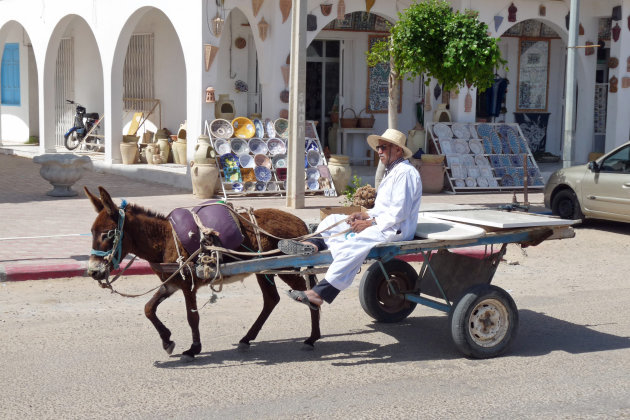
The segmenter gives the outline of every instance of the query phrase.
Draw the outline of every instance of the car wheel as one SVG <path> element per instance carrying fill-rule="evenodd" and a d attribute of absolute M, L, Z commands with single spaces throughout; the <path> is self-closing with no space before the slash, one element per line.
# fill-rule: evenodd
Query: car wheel
<path fill-rule="evenodd" d="M 554 197 L 552 203 L 552 213 L 564 219 L 583 219 L 584 217 L 581 211 L 578 199 L 575 193 L 568 188 L 557 193 Z"/>

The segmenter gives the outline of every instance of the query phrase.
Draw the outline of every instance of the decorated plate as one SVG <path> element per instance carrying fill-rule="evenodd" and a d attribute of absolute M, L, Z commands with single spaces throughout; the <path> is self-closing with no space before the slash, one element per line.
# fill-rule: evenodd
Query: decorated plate
<path fill-rule="evenodd" d="M 486 154 L 492 154 L 493 152 L 492 143 L 490 137 L 484 137 L 482 140 L 484 152 Z"/>
<path fill-rule="evenodd" d="M 279 181 L 285 181 L 287 177 L 287 168 L 277 168 L 276 171 L 276 176 Z"/>
<path fill-rule="evenodd" d="M 241 167 L 244 168 L 252 168 L 255 166 L 254 159 L 251 155 L 247 154 L 244 154 L 239 156 L 239 162 Z"/>
<path fill-rule="evenodd" d="M 237 117 L 232 121 L 232 125 L 234 129 L 234 136 L 243 139 L 249 139 L 255 136 L 256 132 L 254 125 L 252 121 L 245 117 Z"/>
<path fill-rule="evenodd" d="M 269 139 L 270 138 L 276 137 L 276 133 L 273 120 L 267 119 L 265 121 L 265 125 L 266 135 Z"/>
<path fill-rule="evenodd" d="M 489 167 L 481 167 L 479 168 L 480 176 L 487 177 L 492 177 L 492 169 Z"/>
<path fill-rule="evenodd" d="M 491 134 L 495 132 L 494 131 L 491 125 L 487 124 L 479 124 L 477 127 L 477 132 L 479 136 L 479 137 L 483 138 L 484 137 L 491 136 Z"/>
<path fill-rule="evenodd" d="M 267 186 L 267 182 L 259 181 L 255 183 L 255 190 L 259 192 L 264 191 L 265 191 Z"/>
<path fill-rule="evenodd" d="M 236 192 L 240 192 L 243 191 L 244 186 L 243 185 L 241 182 L 234 182 L 232 185 L 232 190 Z"/>
<path fill-rule="evenodd" d="M 221 119 L 216 119 L 211 122 L 209 129 L 214 138 L 230 138 L 234 135 L 234 130 L 232 125 L 229 120 Z"/>
<path fill-rule="evenodd" d="M 319 151 L 319 146 L 318 148 L 317 142 L 315 138 L 306 138 L 305 141 L 305 151 L 307 152 L 311 150 L 315 150 Z"/>
<path fill-rule="evenodd" d="M 459 140 L 454 140 L 454 148 L 456 153 L 463 154 L 467 154 L 471 151 L 470 150 L 468 143 L 466 140 L 458 139 Z"/>
<path fill-rule="evenodd" d="M 253 121 L 255 129 L 255 136 L 259 138 L 263 138 L 264 136 L 264 127 L 262 121 L 259 119 L 257 118 L 253 120 Z"/>
<path fill-rule="evenodd" d="M 477 177 L 476 180 L 477 186 L 482 188 L 486 188 L 489 187 L 489 183 L 487 178 L 485 177 Z"/>
<path fill-rule="evenodd" d="M 467 140 L 470 138 L 470 131 L 467 125 L 462 123 L 454 123 L 451 128 L 453 133 L 456 137 L 460 139 Z"/>
<path fill-rule="evenodd" d="M 487 179 L 489 187 L 497 187 L 499 186 L 497 180 L 493 177 L 487 177 Z"/>
<path fill-rule="evenodd" d="M 452 177 L 455 178 L 465 178 L 466 174 L 466 169 L 460 164 L 453 164 L 455 165 L 451 165 L 451 169 Z"/>
<path fill-rule="evenodd" d="M 480 167 L 490 167 L 490 162 L 489 162 L 487 157 L 482 155 L 476 155 L 474 159 L 475 160 L 475 164 Z"/>
<path fill-rule="evenodd" d="M 475 163 L 474 158 L 472 155 L 468 154 L 469 155 L 462 155 L 461 158 L 462 165 L 466 167 L 471 167 L 475 166 Z"/>
<path fill-rule="evenodd" d="M 493 155 L 489 156 L 489 157 L 491 165 L 493 168 L 502 167 L 501 162 L 498 155 Z"/>
<path fill-rule="evenodd" d="M 284 118 L 279 118 L 274 122 L 274 126 L 275 130 L 277 136 L 283 139 L 287 139 L 288 137 L 288 120 Z"/>
<path fill-rule="evenodd" d="M 455 179 L 455 186 L 458 188 L 462 188 L 466 187 L 466 184 L 464 179 Z"/>
<path fill-rule="evenodd" d="M 319 170 L 320 176 L 328 179 L 332 179 L 330 172 L 327 166 L 325 165 L 321 165 L 316 168 Z"/>
<path fill-rule="evenodd" d="M 478 134 L 474 124 L 470 124 L 468 128 L 469 128 L 471 138 L 479 138 L 480 136 Z"/>
<path fill-rule="evenodd" d="M 505 167 L 510 167 L 512 166 L 510 156 L 508 155 L 499 155 L 500 166 Z"/>
<path fill-rule="evenodd" d="M 241 182 L 242 180 L 241 174 L 239 168 L 237 167 L 224 167 L 224 176 L 226 181 L 229 182 Z"/>
<path fill-rule="evenodd" d="M 254 170 L 253 168 L 241 168 L 240 171 L 241 171 L 242 179 L 243 182 L 250 182 L 255 183 L 256 179 L 255 175 Z"/>
<path fill-rule="evenodd" d="M 266 144 L 261 138 L 256 138 L 256 137 L 249 140 L 248 144 L 250 151 L 254 154 L 267 154 L 268 152 L 268 148 Z"/>
<path fill-rule="evenodd" d="M 268 191 L 278 191 L 280 188 L 279 184 L 275 182 L 269 182 L 268 184 L 267 182 L 266 189 Z"/>
<path fill-rule="evenodd" d="M 317 168 L 316 168 L 311 167 L 306 169 L 306 179 L 309 181 L 319 182 L 318 181 L 320 174 Z"/>
<path fill-rule="evenodd" d="M 262 166 L 271 169 L 272 164 L 270 159 L 268 156 L 261 154 L 256 154 L 253 159 L 256 166 Z"/>
<path fill-rule="evenodd" d="M 459 155 L 451 154 L 446 156 L 447 165 L 450 167 L 454 165 L 461 165 L 462 163 Z"/>
<path fill-rule="evenodd" d="M 451 130 L 449 126 L 443 123 L 436 123 L 433 128 L 435 134 L 439 139 L 444 138 L 451 138 L 453 137 L 453 133 Z"/>
<path fill-rule="evenodd" d="M 232 153 L 227 153 L 222 155 L 221 155 L 219 159 L 222 168 L 227 168 L 231 167 L 238 168 L 239 163 L 238 162 L 238 156 Z"/>
<path fill-rule="evenodd" d="M 307 160 L 308 164 L 312 167 L 315 167 L 321 164 L 321 156 L 319 151 L 317 150 L 309 150 L 307 153 Z"/>
<path fill-rule="evenodd" d="M 439 138 L 439 143 L 441 148 L 442 154 L 449 154 L 454 153 L 452 141 L 449 139 Z"/>
<path fill-rule="evenodd" d="M 307 180 L 307 186 L 309 190 L 318 190 L 319 188 L 319 184 L 318 180 Z"/>
<path fill-rule="evenodd" d="M 477 178 L 481 176 L 481 175 L 480 171 L 478 167 L 468 167 L 467 169 L 467 173 L 468 177 Z"/>
<path fill-rule="evenodd" d="M 520 143 L 518 137 L 514 132 L 513 130 L 509 130 L 507 134 L 508 142 L 512 151 L 512 153 L 518 154 L 519 153 L 526 153 L 526 150 L 520 150 Z"/>
<path fill-rule="evenodd" d="M 264 166 L 256 166 L 254 169 L 255 174 L 258 181 L 268 182 L 271 178 L 271 173 L 270 169 Z"/>
<path fill-rule="evenodd" d="M 511 150 L 510 145 L 507 138 L 501 138 L 501 140 L 502 150 L 504 154 L 508 154 L 512 153 Z"/>
<path fill-rule="evenodd" d="M 272 138 L 268 140 L 267 145 L 270 154 L 273 155 L 282 154 L 286 153 L 286 147 L 285 142 L 278 138 Z"/>
<path fill-rule="evenodd" d="M 218 154 L 221 155 L 227 154 L 231 152 L 231 150 L 229 140 L 223 138 L 219 138 L 214 140 L 214 147 Z"/>
<path fill-rule="evenodd" d="M 279 154 L 272 157 L 271 161 L 273 168 L 286 168 L 286 155 L 284 154 Z"/>
<path fill-rule="evenodd" d="M 234 138 L 230 140 L 230 144 L 232 151 L 233 152 L 237 155 L 247 154 L 250 150 L 247 141 L 243 139 L 239 138 Z"/>
<path fill-rule="evenodd" d="M 524 156 L 519 154 L 513 154 L 515 155 L 510 155 L 510 157 L 511 165 L 515 167 L 523 167 L 524 163 Z"/>
<path fill-rule="evenodd" d="M 529 153 L 529 147 L 526 140 L 523 137 L 519 136 L 518 135 L 518 139 L 521 152 L 525 153 Z"/>
<path fill-rule="evenodd" d="M 501 178 L 500 185 L 504 187 L 511 187 L 515 186 L 514 180 L 511 175 L 507 174 L 506 174 Z"/>
<path fill-rule="evenodd" d="M 464 179 L 466 180 L 465 181 L 466 187 L 475 187 L 476 185 L 476 179 L 472 177 L 468 177 Z"/>
<path fill-rule="evenodd" d="M 493 132 L 492 132 L 491 136 L 491 140 L 494 154 L 501 154 L 502 152 L 502 143 L 500 138 L 497 133 Z"/>
<path fill-rule="evenodd" d="M 494 171 L 496 177 L 502 178 L 507 173 L 506 168 L 495 168 Z"/>
<path fill-rule="evenodd" d="M 255 191 L 255 182 L 248 181 L 243 184 L 243 190 L 247 192 L 250 192 Z"/>
<path fill-rule="evenodd" d="M 475 154 L 483 154 L 485 153 L 484 146 L 480 140 L 476 139 L 473 139 L 469 140 L 468 145 L 470 149 L 471 152 Z"/>

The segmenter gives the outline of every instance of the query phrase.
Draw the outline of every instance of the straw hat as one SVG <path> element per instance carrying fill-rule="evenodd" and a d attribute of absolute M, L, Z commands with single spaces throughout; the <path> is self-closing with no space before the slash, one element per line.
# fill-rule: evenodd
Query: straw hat
<path fill-rule="evenodd" d="M 371 148 L 375 150 L 378 144 L 379 140 L 382 140 L 394 144 L 394 145 L 402 148 L 404 152 L 404 158 L 409 158 L 414 154 L 410 149 L 406 147 L 407 136 L 403 133 L 397 130 L 393 129 L 387 129 L 381 136 L 377 135 L 372 135 L 368 136 L 367 141 Z"/>

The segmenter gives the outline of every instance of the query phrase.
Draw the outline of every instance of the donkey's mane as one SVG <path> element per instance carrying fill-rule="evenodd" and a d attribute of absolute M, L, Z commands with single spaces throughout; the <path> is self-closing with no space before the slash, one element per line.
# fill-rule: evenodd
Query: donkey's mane
<path fill-rule="evenodd" d="M 135 204 L 130 204 L 127 208 L 133 215 L 137 216 L 139 215 L 143 215 L 149 217 L 154 217 L 163 220 L 167 220 L 167 217 L 163 215 L 163 214 L 143 207 Z"/>

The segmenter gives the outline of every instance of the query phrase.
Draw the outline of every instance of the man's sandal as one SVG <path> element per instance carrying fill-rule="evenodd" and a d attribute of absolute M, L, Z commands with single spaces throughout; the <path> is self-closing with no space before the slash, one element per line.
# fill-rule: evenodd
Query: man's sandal
<path fill-rule="evenodd" d="M 313 244 L 306 242 L 301 242 L 291 239 L 283 239 L 278 242 L 278 249 L 285 254 L 290 255 L 301 255 L 305 256 L 310 255 L 317 252 L 318 248 Z"/>
<path fill-rule="evenodd" d="M 302 303 L 306 305 L 312 310 L 318 311 L 320 309 L 319 306 L 309 301 L 308 297 L 304 291 L 292 290 L 288 290 L 287 293 L 290 298 L 297 302 Z"/>

